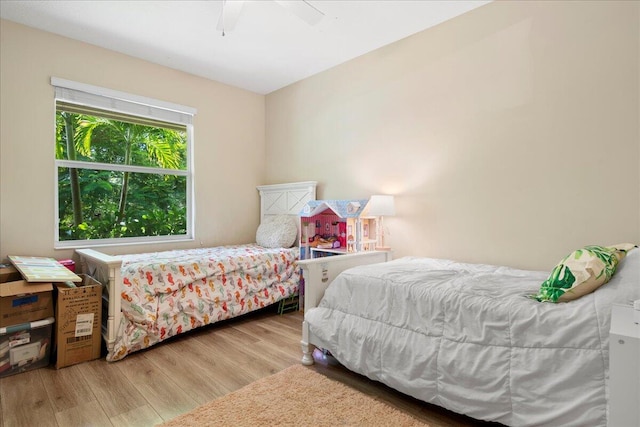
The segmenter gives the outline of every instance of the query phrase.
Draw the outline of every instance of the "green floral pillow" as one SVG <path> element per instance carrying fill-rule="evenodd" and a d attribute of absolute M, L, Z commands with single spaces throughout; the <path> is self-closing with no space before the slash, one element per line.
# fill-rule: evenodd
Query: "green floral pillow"
<path fill-rule="evenodd" d="M 530 296 L 538 301 L 553 302 L 566 302 L 574 300 L 595 290 L 599 287 L 608 282 L 613 275 L 620 260 L 624 258 L 627 252 L 636 245 L 630 244 L 619 244 L 611 246 L 586 246 L 571 253 L 556 265 L 548 279 L 542 283 L 539 294 Z"/>

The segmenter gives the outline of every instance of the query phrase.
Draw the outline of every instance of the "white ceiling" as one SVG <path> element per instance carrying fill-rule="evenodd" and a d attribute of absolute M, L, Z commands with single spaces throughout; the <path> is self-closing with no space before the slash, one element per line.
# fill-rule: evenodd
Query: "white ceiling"
<path fill-rule="evenodd" d="M 67 0 L 0 0 L 0 17 L 29 26 L 75 39 L 159 64 L 262 94 L 266 94 L 388 44 L 406 37 L 485 4 L 490 1 L 376 0 L 310 0 L 306 1 L 325 14 L 321 22 L 313 27 L 272 0 L 245 1 L 234 29 L 223 36 L 216 28 L 223 4 L 222 0 L 183 1 Z"/>

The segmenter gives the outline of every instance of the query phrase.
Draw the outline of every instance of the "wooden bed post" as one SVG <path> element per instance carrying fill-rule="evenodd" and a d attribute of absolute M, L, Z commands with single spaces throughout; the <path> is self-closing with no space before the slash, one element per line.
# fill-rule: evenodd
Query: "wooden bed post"
<path fill-rule="evenodd" d="M 120 299 L 121 269 L 122 259 L 116 256 L 112 256 L 90 249 L 77 249 L 76 252 L 80 258 L 81 271 L 101 282 L 103 286 L 103 300 L 108 299 L 108 312 L 103 314 L 103 319 L 102 334 L 109 352 L 113 350 L 117 332 L 120 325 L 121 315 L 121 297 Z M 117 296 L 111 299 L 111 295 Z"/>
<path fill-rule="evenodd" d="M 326 257 L 299 261 L 298 264 L 301 267 L 304 279 L 304 309 L 305 311 L 318 306 L 323 296 L 326 289 L 339 273 L 347 269 L 361 265 L 392 261 L 392 252 L 388 251 L 367 251 L 350 254 Z M 301 349 L 303 354 L 301 362 L 304 365 L 312 365 L 314 362 L 312 355 L 312 346 L 316 342 L 309 330 L 307 322 L 303 320 L 302 329 Z"/>

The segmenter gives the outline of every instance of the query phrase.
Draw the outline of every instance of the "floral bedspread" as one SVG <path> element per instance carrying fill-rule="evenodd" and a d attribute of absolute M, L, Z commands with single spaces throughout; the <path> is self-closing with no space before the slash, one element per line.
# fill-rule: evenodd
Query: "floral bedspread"
<path fill-rule="evenodd" d="M 123 256 L 122 273 L 122 319 L 113 350 L 107 356 L 108 361 L 120 360 L 128 354 L 153 345 L 168 338 L 201 326 L 237 316 L 269 305 L 298 292 L 299 270 L 296 265 L 299 253 L 298 248 L 287 249 L 283 248 L 270 249 L 253 244 L 130 255 Z"/>

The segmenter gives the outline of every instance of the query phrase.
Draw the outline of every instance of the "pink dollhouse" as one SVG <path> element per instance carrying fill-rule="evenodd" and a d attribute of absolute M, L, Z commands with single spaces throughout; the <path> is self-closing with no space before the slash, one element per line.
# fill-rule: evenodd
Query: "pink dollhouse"
<path fill-rule="evenodd" d="M 362 251 L 374 250 L 376 242 L 376 218 L 367 216 L 367 209 L 368 199 L 355 199 L 353 200 L 321 200 L 309 201 L 300 212 L 300 259 L 304 259 Z"/>

